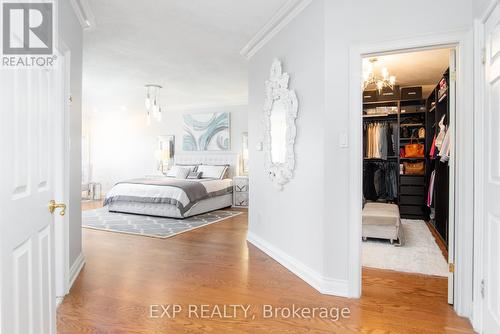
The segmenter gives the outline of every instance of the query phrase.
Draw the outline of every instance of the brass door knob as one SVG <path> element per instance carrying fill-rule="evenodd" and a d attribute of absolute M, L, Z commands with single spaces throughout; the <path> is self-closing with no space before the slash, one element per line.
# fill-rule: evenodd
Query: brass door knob
<path fill-rule="evenodd" d="M 63 216 L 65 215 L 66 208 L 66 204 L 58 203 L 55 202 L 55 200 L 51 200 L 49 203 L 48 208 L 50 213 L 54 213 L 55 209 L 58 208 L 63 209 L 60 211 L 60 215 Z"/>

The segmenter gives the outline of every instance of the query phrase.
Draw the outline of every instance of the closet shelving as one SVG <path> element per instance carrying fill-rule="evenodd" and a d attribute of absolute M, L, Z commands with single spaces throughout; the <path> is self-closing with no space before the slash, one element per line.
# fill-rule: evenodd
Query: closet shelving
<path fill-rule="evenodd" d="M 414 219 L 421 219 L 425 218 L 425 185 L 426 179 L 425 175 L 407 175 L 399 173 L 398 201 L 401 218 Z M 406 101 L 401 102 L 399 122 L 400 132 L 399 148 L 404 150 L 404 146 L 411 143 L 412 141 L 422 143 L 424 139 L 418 138 L 418 130 L 425 127 L 427 114 L 425 104 L 425 99 L 418 99 L 420 100 Z M 420 158 L 415 158 L 399 157 L 400 166 L 406 162 L 426 162 L 425 155 Z M 416 112 L 402 112 L 403 108 L 417 108 Z"/>
<path fill-rule="evenodd" d="M 363 122 L 387 121 L 396 123 L 394 137 L 395 145 L 397 149 L 397 156 L 389 157 L 385 160 L 378 159 L 364 158 L 364 162 L 373 162 L 380 161 L 397 162 L 398 167 L 404 162 L 411 162 L 426 161 L 425 156 L 421 158 L 403 158 L 399 156 L 399 149 L 412 140 L 411 135 L 413 131 L 425 126 L 427 122 L 427 118 L 426 99 L 411 99 L 368 102 L 363 102 Z M 398 169 L 397 185 L 398 195 L 394 202 L 398 204 L 400 208 L 400 213 L 402 218 L 417 219 L 425 219 L 425 203 L 426 175 L 401 175 Z M 376 107 L 397 107 L 397 112 L 385 115 L 366 115 L 365 110 Z M 402 129 L 407 127 L 410 136 L 402 136 Z M 404 122 L 412 119 L 419 119 L 415 122 Z M 406 111 L 410 109 L 413 111 Z"/>
<path fill-rule="evenodd" d="M 427 217 L 446 245 L 448 245 L 449 203 L 449 164 L 439 161 L 439 159 L 432 159 L 426 154 L 427 163 L 426 166 L 426 192 L 428 192 L 428 187 L 432 171 L 435 170 L 435 177 L 433 193 L 433 201 L 431 207 L 427 212 Z M 426 152 L 430 151 L 434 136 L 439 129 L 438 124 L 442 117 L 445 116 L 444 123 L 447 127 L 450 119 L 449 102 L 449 87 L 439 97 L 439 83 L 428 97 L 426 104 L 429 109 L 426 125 L 426 131 L 428 134 L 426 137 Z M 442 75 L 448 84 L 449 81 L 449 70 Z"/>
<path fill-rule="evenodd" d="M 394 202 L 399 205 L 401 218 L 429 220 L 446 245 L 448 245 L 449 187 L 449 166 L 438 159 L 433 159 L 429 156 L 434 136 L 439 128 L 438 123 L 445 114 L 444 124 L 447 126 L 450 118 L 449 113 L 449 87 L 439 93 L 440 87 L 438 82 L 427 98 L 410 100 L 391 100 L 370 102 L 364 101 L 363 106 L 363 123 L 382 121 L 397 123 L 394 132 L 395 147 L 402 148 L 416 138 L 412 133 L 422 127 L 425 127 L 425 138 L 419 139 L 419 143 L 424 143 L 424 157 L 418 158 L 408 158 L 397 156 L 388 157 L 387 160 L 364 158 L 364 163 L 381 161 L 396 162 L 399 167 L 405 162 L 425 162 L 425 175 L 405 175 L 398 172 L 397 185 L 398 195 Z M 366 110 L 372 109 L 378 107 L 396 107 L 398 112 L 380 115 L 366 114 Z M 427 208 L 427 199 L 429 190 L 431 174 L 435 169 L 435 176 L 432 206 Z M 442 75 L 444 79 L 449 83 L 449 70 Z"/>

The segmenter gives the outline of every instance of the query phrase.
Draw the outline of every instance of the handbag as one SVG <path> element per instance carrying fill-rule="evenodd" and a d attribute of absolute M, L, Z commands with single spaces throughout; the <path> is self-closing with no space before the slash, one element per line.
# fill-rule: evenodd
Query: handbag
<path fill-rule="evenodd" d="M 425 137 L 425 129 L 426 128 L 422 127 L 418 129 L 418 138 L 420 139 L 424 139 Z"/>
<path fill-rule="evenodd" d="M 410 158 L 419 158 L 424 157 L 424 151 L 425 149 L 423 144 L 418 143 L 418 139 L 416 143 L 413 143 L 413 138 L 412 136 L 410 143 L 411 144 L 407 144 L 404 146 L 405 152 L 405 157 Z"/>
<path fill-rule="evenodd" d="M 424 175 L 425 173 L 425 166 L 423 161 L 421 162 L 403 162 L 404 168 L 404 174 L 407 175 Z"/>

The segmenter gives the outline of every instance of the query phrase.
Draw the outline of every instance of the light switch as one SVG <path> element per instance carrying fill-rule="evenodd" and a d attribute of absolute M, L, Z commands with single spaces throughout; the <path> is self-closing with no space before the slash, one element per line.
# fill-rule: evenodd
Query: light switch
<path fill-rule="evenodd" d="M 264 143 L 261 142 L 257 143 L 256 148 L 257 151 L 262 151 L 263 149 L 263 144 Z"/>
<path fill-rule="evenodd" d="M 339 147 L 344 148 L 348 148 L 348 136 L 347 132 L 343 131 L 339 134 Z"/>

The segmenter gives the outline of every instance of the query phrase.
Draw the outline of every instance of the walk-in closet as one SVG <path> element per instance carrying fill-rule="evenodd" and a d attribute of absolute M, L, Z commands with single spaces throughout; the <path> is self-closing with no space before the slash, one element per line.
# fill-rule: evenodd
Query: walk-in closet
<path fill-rule="evenodd" d="M 439 49 L 366 57 L 363 61 L 364 84 L 362 88 L 363 102 L 362 118 L 363 122 L 363 159 L 363 265 L 367 267 L 446 277 L 448 272 L 448 252 L 450 232 L 450 165 L 453 149 L 452 101 L 455 97 L 453 79 L 454 49 Z"/>

